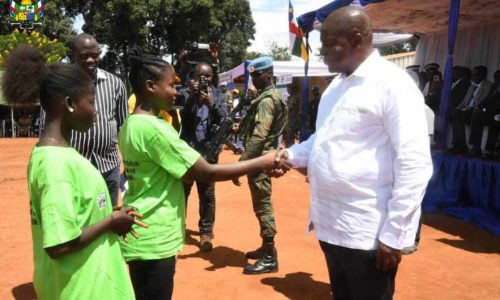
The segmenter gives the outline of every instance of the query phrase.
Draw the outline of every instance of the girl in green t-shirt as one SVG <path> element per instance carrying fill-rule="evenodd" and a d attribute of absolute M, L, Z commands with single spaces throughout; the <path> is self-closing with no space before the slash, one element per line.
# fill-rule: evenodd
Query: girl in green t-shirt
<path fill-rule="evenodd" d="M 219 181 L 228 180 L 250 173 L 260 172 L 274 167 L 274 154 L 270 153 L 255 159 L 242 162 L 213 165 L 207 163 L 203 157 L 184 142 L 172 126 L 156 116 L 160 110 L 168 111 L 174 106 L 176 91 L 174 84 L 175 71 L 172 66 L 158 57 L 147 55 L 141 55 L 137 50 L 129 55 L 131 68 L 129 77 L 130 83 L 137 98 L 136 106 L 133 113 L 125 122 L 119 134 L 119 146 L 123 157 L 129 188 L 124 197 L 124 206 L 131 206 L 144 215 L 143 221 L 151 226 L 146 230 L 136 229 L 141 238 L 121 244 L 125 258 L 128 263 L 131 277 L 137 299 L 170 299 L 172 295 L 176 256 L 183 246 L 185 231 L 185 206 L 183 180 Z"/>
<path fill-rule="evenodd" d="M 92 126 L 96 113 L 94 102 L 94 87 L 90 78 L 81 68 L 75 65 L 56 63 L 47 65 L 43 56 L 33 48 L 24 46 L 16 49 L 6 58 L 2 86 L 5 96 L 10 104 L 33 105 L 38 98 L 46 114 L 46 124 L 40 139 L 32 152 L 28 169 L 28 177 L 34 260 L 34 287 L 39 299 L 134 299 L 133 290 L 120 249 L 117 235 L 123 236 L 132 231 L 132 224 L 146 225 L 133 219 L 141 216 L 131 209 L 113 211 L 106 185 L 101 175 L 90 162 L 69 146 L 72 131 L 86 131 Z"/>

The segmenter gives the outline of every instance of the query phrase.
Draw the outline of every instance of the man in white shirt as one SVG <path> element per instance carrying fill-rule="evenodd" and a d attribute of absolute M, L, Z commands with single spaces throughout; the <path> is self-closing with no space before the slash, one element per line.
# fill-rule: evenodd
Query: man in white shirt
<path fill-rule="evenodd" d="M 311 190 L 311 202 L 309 230 L 313 229 L 326 258 L 334 299 L 392 299 L 397 266 L 401 260 L 401 249 L 413 245 L 420 215 L 420 206 L 432 169 L 423 96 L 407 73 L 380 56 L 372 46 L 372 31 L 369 18 L 362 10 L 349 6 L 337 10 L 330 14 L 321 28 L 322 54 L 330 72 L 339 73 L 324 92 L 320 102 L 316 125 L 317 131 L 308 140 L 277 153 L 276 159 L 281 167 L 307 167 Z M 280 171 L 275 170 L 277 177 Z"/>

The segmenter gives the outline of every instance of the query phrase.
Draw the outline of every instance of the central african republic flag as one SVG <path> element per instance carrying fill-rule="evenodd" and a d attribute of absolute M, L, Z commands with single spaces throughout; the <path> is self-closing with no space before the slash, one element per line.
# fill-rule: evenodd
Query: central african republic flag
<path fill-rule="evenodd" d="M 304 44 L 303 40 L 304 34 L 300 27 L 298 27 L 297 23 L 294 17 L 294 13 L 292 4 L 290 0 L 289 1 L 289 8 L 288 15 L 289 25 L 290 47 L 290 51 L 291 55 L 301 57 L 304 61 L 308 61 L 308 53 Z"/>

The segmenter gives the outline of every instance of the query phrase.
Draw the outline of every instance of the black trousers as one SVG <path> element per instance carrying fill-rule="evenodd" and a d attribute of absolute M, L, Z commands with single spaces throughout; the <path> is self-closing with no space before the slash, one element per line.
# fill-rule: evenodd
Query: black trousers
<path fill-rule="evenodd" d="M 120 166 L 118 166 L 104 173 L 101 173 L 107 185 L 109 191 L 112 204 L 113 207 L 117 205 L 118 201 L 118 194 L 120 190 Z"/>
<path fill-rule="evenodd" d="M 208 235 L 213 236 L 213 228 L 215 220 L 215 182 L 204 182 L 197 180 L 195 180 L 199 197 L 199 216 L 200 218 L 198 223 L 200 235 Z M 187 208 L 187 203 L 193 183 L 184 183 L 184 188 L 186 203 Z"/>
<path fill-rule="evenodd" d="M 140 260 L 128 262 L 131 279 L 135 294 L 136 300 L 168 300 L 172 298 L 176 260 L 175 256 L 169 258 L 154 260 Z"/>
<path fill-rule="evenodd" d="M 473 112 L 471 116 L 471 129 L 469 143 L 479 150 L 481 148 L 483 131 L 484 127 L 489 127 L 488 136 L 485 148 L 486 150 L 491 152 L 494 151 L 495 146 L 498 136 L 498 132 L 499 122 L 495 122 L 494 117 L 496 113 L 489 111 L 487 112 L 480 111 L 476 112 Z"/>
<path fill-rule="evenodd" d="M 452 142 L 453 146 L 459 148 L 464 151 L 468 150 L 466 139 L 466 131 L 465 129 L 467 124 L 470 124 L 470 120 L 472 112 L 470 109 L 465 111 L 461 110 L 456 110 L 451 120 L 452 126 Z"/>
<path fill-rule="evenodd" d="M 329 271 L 330 282 L 334 300 L 392 300 L 395 289 L 395 278 L 397 271 L 397 267 L 388 271 L 384 271 L 376 269 L 376 250 L 363 250 L 351 249 L 334 245 L 320 241 L 320 245 L 324 253 Z"/>

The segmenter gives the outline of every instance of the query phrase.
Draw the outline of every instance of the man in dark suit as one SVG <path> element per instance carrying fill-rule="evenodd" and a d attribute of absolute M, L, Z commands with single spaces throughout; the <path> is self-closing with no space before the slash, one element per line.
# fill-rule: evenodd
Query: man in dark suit
<path fill-rule="evenodd" d="M 213 74 L 212 67 L 206 63 L 198 63 L 195 68 L 192 77 L 187 83 L 187 88 L 181 89 L 179 97 L 184 98 L 185 102 L 184 108 L 182 114 L 182 128 L 180 136 L 185 141 L 202 155 L 206 154 L 208 150 L 207 143 L 212 138 L 212 127 L 219 124 L 227 114 L 226 102 L 224 96 L 212 83 Z M 213 228 L 215 220 L 215 183 L 196 181 L 199 198 L 199 213 L 200 249 L 204 252 L 212 251 Z M 186 201 L 187 202 L 193 183 L 186 183 L 184 186 Z M 217 163 L 218 157 L 213 161 L 209 163 Z"/>
<path fill-rule="evenodd" d="M 471 129 L 469 142 L 472 146 L 470 153 L 471 156 L 481 156 L 481 146 L 484 126 L 489 126 L 488 137 L 485 149 L 485 158 L 491 158 L 498 137 L 498 122 L 495 121 L 495 115 L 499 113 L 500 107 L 500 70 L 497 70 L 494 74 L 494 83 L 491 89 L 491 92 L 487 99 L 477 106 L 473 111 L 471 115 Z"/>
<path fill-rule="evenodd" d="M 470 80 L 465 79 L 465 70 L 466 68 L 458 66 L 454 66 L 452 70 L 452 82 L 450 102 L 450 111 L 452 114 L 457 107 L 464 99 L 468 89 L 470 86 Z"/>
<path fill-rule="evenodd" d="M 486 79 L 487 75 L 487 68 L 483 66 L 476 66 L 472 72 L 472 84 L 468 89 L 463 101 L 455 108 L 454 115 L 452 119 L 453 134 L 453 138 L 452 142 L 453 146 L 450 150 L 451 153 L 458 154 L 462 154 L 470 152 L 466 143 L 465 128 L 466 124 L 470 123 L 472 111 L 477 110 L 481 104 L 489 95 L 492 85 L 493 84 Z"/>

